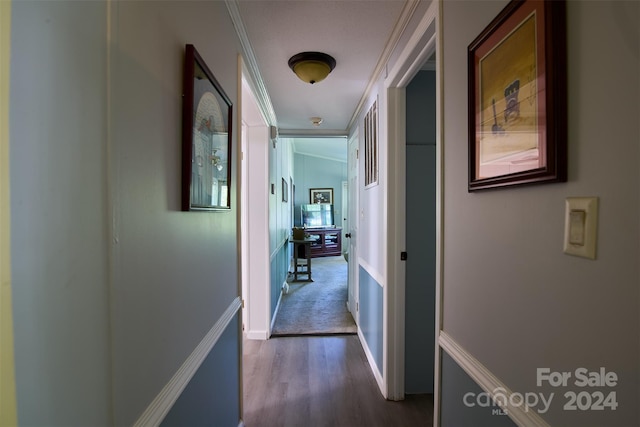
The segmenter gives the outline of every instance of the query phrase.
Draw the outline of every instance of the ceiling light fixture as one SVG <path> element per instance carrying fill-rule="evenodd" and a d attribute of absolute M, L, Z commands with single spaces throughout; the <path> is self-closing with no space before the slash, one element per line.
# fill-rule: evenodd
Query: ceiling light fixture
<path fill-rule="evenodd" d="M 288 62 L 289 66 L 298 77 L 303 81 L 307 83 L 314 84 L 321 81 L 326 78 L 329 74 L 336 66 L 336 62 L 334 58 L 324 53 L 318 52 L 302 52 L 291 57 Z"/>
<path fill-rule="evenodd" d="M 320 117 L 311 117 L 310 120 L 313 125 L 314 126 L 318 127 L 323 121 L 324 120 Z"/>

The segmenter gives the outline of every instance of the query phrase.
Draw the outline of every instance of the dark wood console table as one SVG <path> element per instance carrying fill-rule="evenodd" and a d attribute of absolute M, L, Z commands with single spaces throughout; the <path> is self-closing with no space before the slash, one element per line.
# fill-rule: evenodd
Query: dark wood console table
<path fill-rule="evenodd" d="M 316 239 L 306 238 L 302 240 L 289 240 L 293 245 L 294 269 L 294 281 L 298 281 L 298 274 L 307 275 L 307 281 L 312 281 L 311 274 L 311 256 L 308 255 L 311 253 L 311 246 Z M 303 264 L 299 264 L 299 259 L 307 261 Z"/>
<path fill-rule="evenodd" d="M 304 231 L 309 237 L 309 239 L 313 240 L 310 246 L 311 258 L 315 257 L 338 256 L 342 255 L 341 238 L 341 228 L 320 228 L 316 229 L 308 228 Z"/>

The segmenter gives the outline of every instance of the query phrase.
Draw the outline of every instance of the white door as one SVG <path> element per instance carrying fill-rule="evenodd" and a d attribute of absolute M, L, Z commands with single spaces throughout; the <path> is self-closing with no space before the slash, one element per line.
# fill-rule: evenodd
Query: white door
<path fill-rule="evenodd" d="M 342 222 L 341 220 L 342 236 L 342 242 L 344 242 L 342 249 L 342 253 L 348 252 L 349 248 L 345 236 L 349 231 L 348 210 L 349 190 L 348 181 L 342 181 L 341 214 Z"/>
<path fill-rule="evenodd" d="M 358 263 L 357 246 L 358 224 L 359 220 L 358 211 L 359 194 L 358 187 L 358 149 L 359 141 L 358 132 L 356 131 L 348 143 L 348 194 L 349 192 L 348 204 L 347 229 L 345 243 L 348 248 L 348 286 L 349 296 L 348 307 L 356 323 L 359 324 L 359 314 L 358 316 L 359 304 Z"/>

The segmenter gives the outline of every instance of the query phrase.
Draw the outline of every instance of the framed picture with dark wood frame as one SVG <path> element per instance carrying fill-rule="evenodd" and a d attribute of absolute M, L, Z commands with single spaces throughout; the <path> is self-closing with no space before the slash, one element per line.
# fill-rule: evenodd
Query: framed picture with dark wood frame
<path fill-rule="evenodd" d="M 469 175 L 468 190 L 472 191 L 526 184 L 562 182 L 567 180 L 566 13 L 564 0 L 543 1 L 525 0 L 512 0 L 468 47 L 468 77 Z"/>
<path fill-rule="evenodd" d="M 202 58 L 193 45 L 186 44 L 185 57 L 183 83 L 182 164 L 182 211 L 204 211 L 227 210 L 231 208 L 231 192 L 232 103 Z"/>
<path fill-rule="evenodd" d="M 311 188 L 310 191 L 310 204 L 333 204 L 333 188 Z"/>

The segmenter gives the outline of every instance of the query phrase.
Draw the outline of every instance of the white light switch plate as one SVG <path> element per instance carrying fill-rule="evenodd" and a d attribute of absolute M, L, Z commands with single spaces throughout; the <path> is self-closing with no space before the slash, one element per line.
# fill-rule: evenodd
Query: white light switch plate
<path fill-rule="evenodd" d="M 596 259 L 597 235 L 598 209 L 598 197 L 568 197 L 565 203 L 565 221 L 564 252 L 568 254 L 592 259 Z"/>

